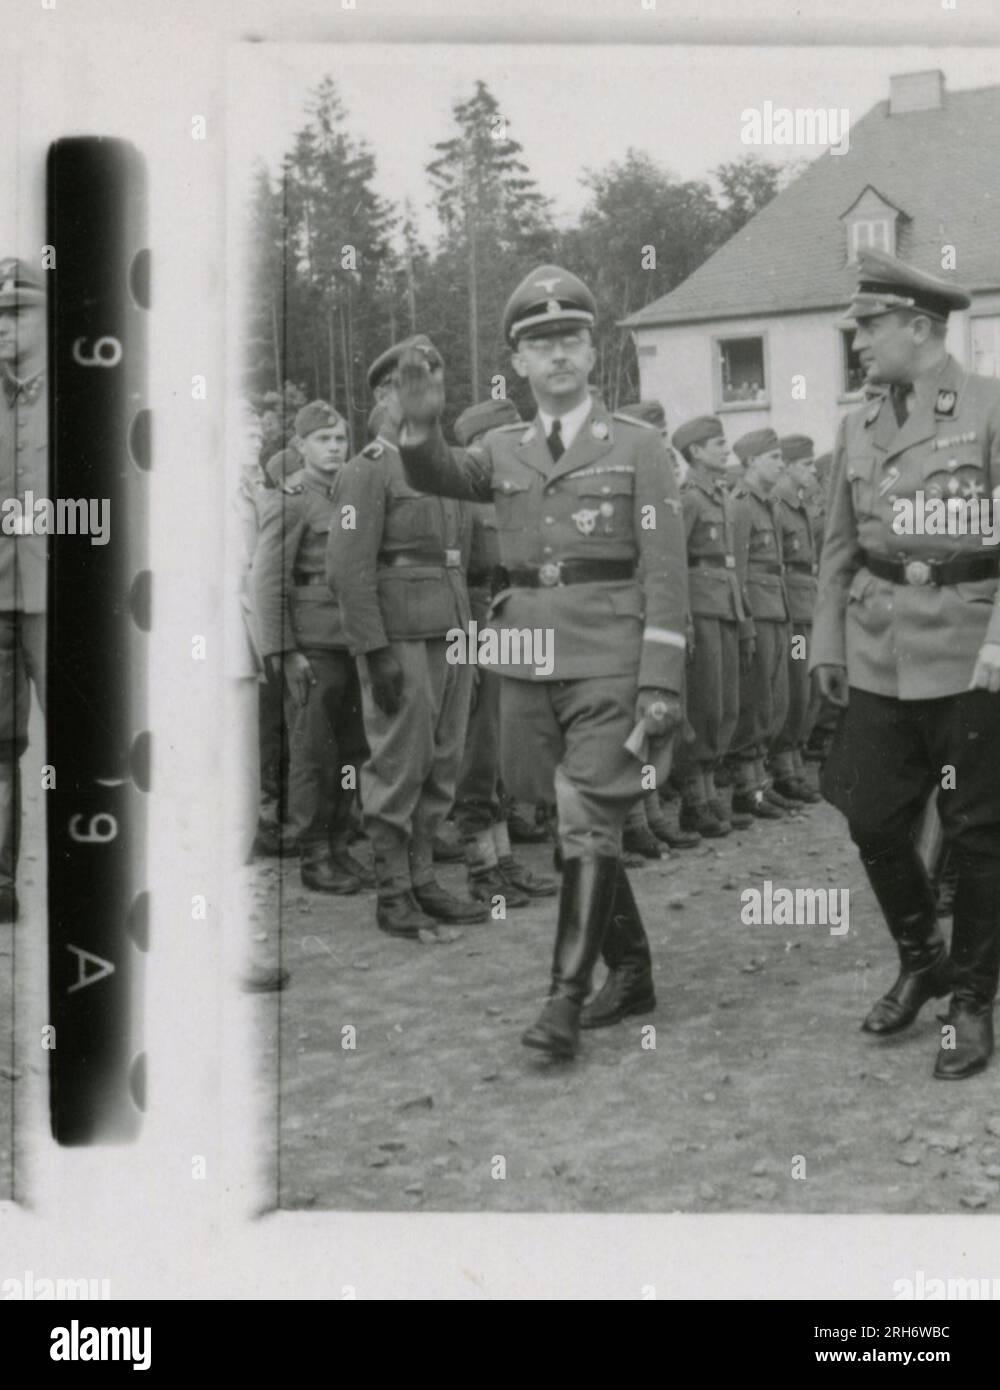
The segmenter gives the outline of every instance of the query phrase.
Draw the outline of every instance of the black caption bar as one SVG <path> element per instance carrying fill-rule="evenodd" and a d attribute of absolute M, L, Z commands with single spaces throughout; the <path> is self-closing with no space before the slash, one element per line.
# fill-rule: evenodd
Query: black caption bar
<path fill-rule="evenodd" d="M 148 895 L 145 890 L 146 794 L 149 788 L 150 740 L 145 730 L 146 637 L 150 624 L 147 549 L 149 418 L 145 400 L 145 344 L 150 262 L 145 245 L 145 176 L 141 157 L 127 141 L 81 136 L 50 146 L 47 169 L 47 235 L 49 246 L 50 485 L 52 500 L 73 498 L 107 521 L 99 544 L 91 534 L 56 534 L 49 541 L 47 759 L 56 783 L 47 793 L 50 1022 L 55 1029 L 49 1063 L 52 1133 L 61 1144 L 124 1140 L 137 1134 L 144 1102 L 144 1059 L 139 1046 L 139 963 L 148 943 Z"/>

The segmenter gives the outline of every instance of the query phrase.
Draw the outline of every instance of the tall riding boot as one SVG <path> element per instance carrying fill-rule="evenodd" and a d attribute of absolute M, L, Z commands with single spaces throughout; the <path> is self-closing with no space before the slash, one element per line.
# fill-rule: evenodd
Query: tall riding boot
<path fill-rule="evenodd" d="M 862 857 L 862 862 L 899 952 L 901 971 L 890 991 L 874 1005 L 862 1024 L 865 1031 L 882 1035 L 899 1031 L 912 1024 L 925 1002 L 950 992 L 950 965 L 944 940 L 937 926 L 935 899 L 921 858 L 912 843 Z"/>
<path fill-rule="evenodd" d="M 567 858 L 563 867 L 558 921 L 549 999 L 536 1023 L 522 1035 L 522 1044 L 561 1057 L 570 1057 L 577 1051 L 580 1008 L 590 988 L 592 974 L 607 929 L 615 899 L 619 862 L 615 856 L 601 856 L 593 859 Z"/>
<path fill-rule="evenodd" d="M 954 857 L 957 873 L 951 955 L 953 992 L 947 1022 L 955 1031 L 944 1036 L 933 1074 L 940 1079 L 961 1079 L 974 1074 L 986 1066 L 993 1052 L 992 1012 L 1000 975 L 1000 862 L 955 851 Z"/>
<path fill-rule="evenodd" d="M 598 1028 L 615 1024 L 627 1016 L 652 1011 L 656 1003 L 652 974 L 652 963 L 648 939 L 625 871 L 619 862 L 614 901 L 601 955 L 610 969 L 600 990 L 584 1008 L 580 1016 L 580 1028 Z"/>

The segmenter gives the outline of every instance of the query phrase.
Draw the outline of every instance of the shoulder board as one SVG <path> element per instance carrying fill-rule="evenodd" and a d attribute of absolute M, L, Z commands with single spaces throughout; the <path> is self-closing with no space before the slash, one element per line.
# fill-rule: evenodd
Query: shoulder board
<path fill-rule="evenodd" d="M 362 456 L 369 459 L 377 459 L 381 457 L 384 450 L 382 444 L 377 441 L 371 441 L 361 452 Z"/>
<path fill-rule="evenodd" d="M 659 433 L 659 428 L 651 423 L 646 421 L 639 420 L 623 412 L 612 412 L 612 418 L 616 420 L 635 427 L 653 431 Z"/>

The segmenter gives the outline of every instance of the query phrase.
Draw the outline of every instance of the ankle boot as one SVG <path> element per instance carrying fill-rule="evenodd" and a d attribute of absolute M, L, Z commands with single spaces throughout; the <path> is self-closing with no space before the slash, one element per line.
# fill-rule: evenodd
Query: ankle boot
<path fill-rule="evenodd" d="M 676 799 L 667 803 L 662 800 L 659 793 L 655 790 L 647 793 L 645 798 L 646 816 L 649 827 L 658 840 L 672 848 L 694 848 L 702 842 L 699 833 L 681 830 L 679 824 L 680 803 Z"/>
<path fill-rule="evenodd" d="M 592 859 L 568 858 L 563 868 L 558 920 L 549 999 L 537 1021 L 522 1036 L 521 1043 L 559 1057 L 572 1057 L 577 1049 L 580 1009 L 590 987 L 592 973 L 601 949 L 615 899 L 618 871 L 618 859 L 609 855 Z"/>
<path fill-rule="evenodd" d="M 652 964 L 648 939 L 624 868 L 619 864 L 614 901 L 602 951 L 603 958 L 608 967 L 608 974 L 601 988 L 583 1009 L 580 1016 L 580 1028 L 598 1028 L 612 1025 L 630 1015 L 648 1012 L 656 1005 L 652 974 Z"/>
<path fill-rule="evenodd" d="M 950 970 L 946 946 L 937 925 L 935 901 L 922 860 L 911 843 L 861 858 L 863 865 L 899 952 L 901 971 L 890 991 L 874 1005 L 862 1024 L 863 1031 L 883 1035 L 897 1032 L 910 1025 L 928 1000 L 947 994 L 950 989 Z"/>
<path fill-rule="evenodd" d="M 658 841 L 647 823 L 644 803 L 640 800 L 628 812 L 623 831 L 623 846 L 626 852 L 638 854 L 647 859 L 658 859 L 663 855 Z"/>
<path fill-rule="evenodd" d="M 937 1079 L 963 1079 L 985 1068 L 993 1052 L 993 1004 L 1000 975 L 1000 863 L 977 856 L 953 853 L 957 873 L 952 940 L 952 998 L 946 1022 L 954 1028 L 954 1046 L 940 1049 L 934 1071 Z"/>

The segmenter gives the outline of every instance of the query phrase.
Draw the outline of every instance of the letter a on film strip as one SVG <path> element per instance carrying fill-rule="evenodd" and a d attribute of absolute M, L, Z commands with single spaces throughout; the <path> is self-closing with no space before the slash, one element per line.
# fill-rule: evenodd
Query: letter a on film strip
<path fill-rule="evenodd" d="M 49 1062 L 52 1134 L 63 1145 L 124 1141 L 137 1135 L 144 1105 L 145 1069 L 140 1037 L 142 959 L 148 945 L 149 899 L 145 883 L 146 806 L 151 776 L 145 701 L 151 587 L 147 561 L 150 418 L 146 405 L 145 355 L 149 289 L 144 166 L 139 153 L 127 142 L 96 137 L 59 139 L 48 151 L 47 210 L 50 395 L 50 496 L 100 502 L 109 520 L 104 545 L 79 532 L 49 537 L 46 762 L 54 769 L 55 785 L 47 794 L 50 1024 L 56 1029 Z"/>

